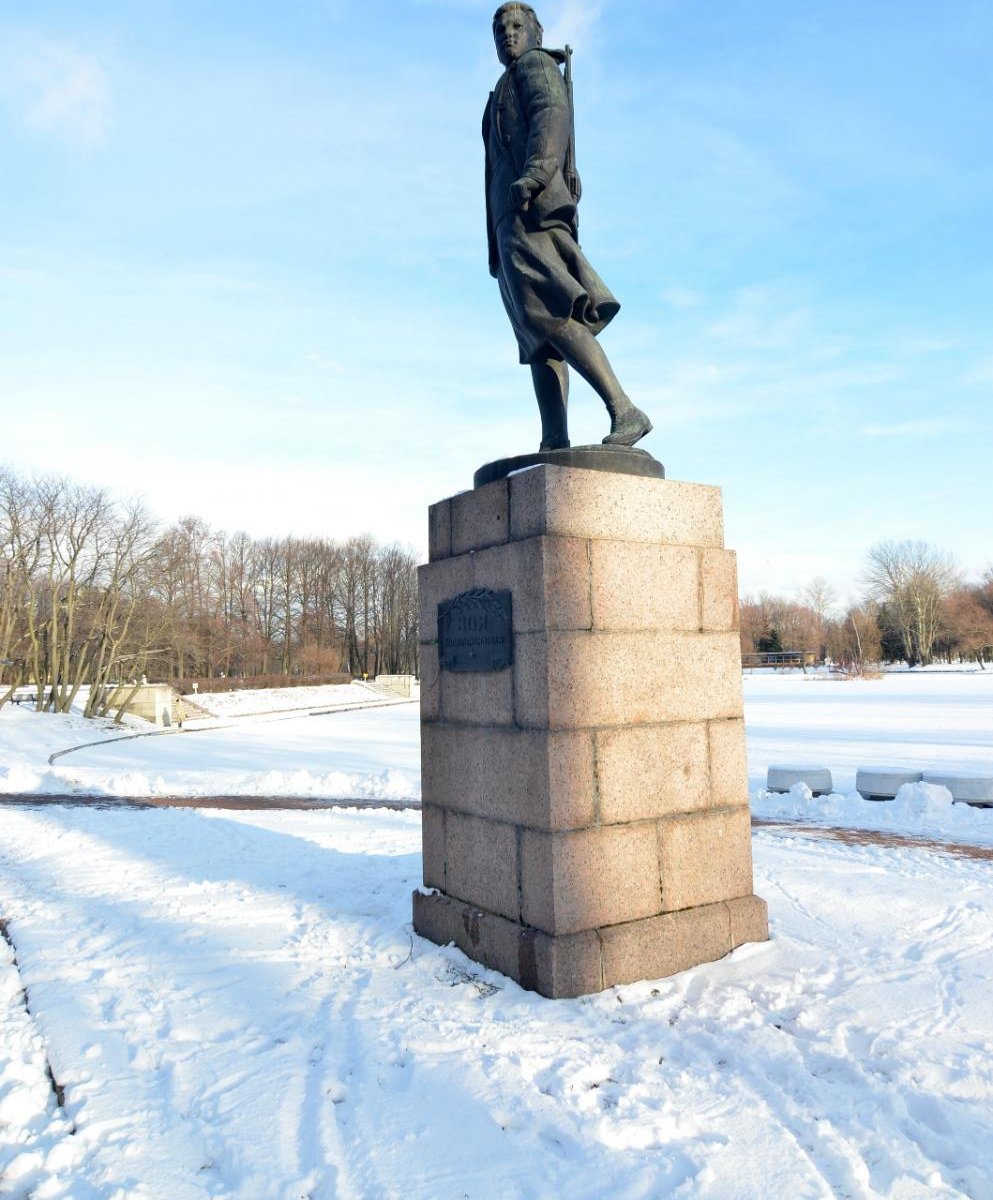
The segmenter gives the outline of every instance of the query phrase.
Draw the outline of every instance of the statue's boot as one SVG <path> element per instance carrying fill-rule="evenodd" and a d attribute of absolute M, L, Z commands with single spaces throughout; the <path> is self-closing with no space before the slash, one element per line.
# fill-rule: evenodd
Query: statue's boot
<path fill-rule="evenodd" d="M 602 439 L 604 445 L 632 446 L 638 441 L 652 431 L 653 426 L 649 418 L 644 412 L 633 405 L 629 405 L 624 411 L 613 417 L 610 434 Z"/>
<path fill-rule="evenodd" d="M 538 403 L 542 426 L 542 434 L 539 451 L 543 452 L 571 448 L 567 428 L 567 413 L 566 404 L 560 395 L 552 396 L 538 395 Z"/>

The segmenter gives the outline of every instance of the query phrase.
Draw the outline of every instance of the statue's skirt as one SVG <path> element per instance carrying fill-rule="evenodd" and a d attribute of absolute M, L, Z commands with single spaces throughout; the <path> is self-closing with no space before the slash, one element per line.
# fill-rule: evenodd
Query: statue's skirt
<path fill-rule="evenodd" d="M 498 278 L 502 298 L 519 344 L 521 363 L 528 364 L 556 354 L 550 343 L 556 330 L 571 318 L 578 321 L 595 334 L 599 333 L 618 312 L 620 304 L 589 262 L 568 229 L 528 230 L 523 215 L 515 214 L 501 221 L 496 233 L 500 264 Z"/>

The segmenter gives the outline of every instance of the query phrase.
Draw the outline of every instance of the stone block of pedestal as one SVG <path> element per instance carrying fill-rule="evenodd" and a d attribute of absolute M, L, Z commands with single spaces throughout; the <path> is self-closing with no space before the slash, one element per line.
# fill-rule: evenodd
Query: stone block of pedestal
<path fill-rule="evenodd" d="M 743 942 L 768 937 L 766 905 L 753 894 L 734 554 L 724 548 L 720 492 L 713 487 L 564 467 L 540 466 L 441 502 L 430 509 L 430 562 L 420 570 L 422 767 L 425 889 L 414 894 L 416 931 L 438 943 L 454 942 L 471 957 L 548 996 L 572 996 L 643 978 L 654 978 L 722 957 Z M 466 597 L 509 593 L 511 664 L 498 670 L 451 669 L 448 649 L 438 647 L 439 613 Z M 484 619 L 474 630 L 482 645 L 488 637 Z"/>

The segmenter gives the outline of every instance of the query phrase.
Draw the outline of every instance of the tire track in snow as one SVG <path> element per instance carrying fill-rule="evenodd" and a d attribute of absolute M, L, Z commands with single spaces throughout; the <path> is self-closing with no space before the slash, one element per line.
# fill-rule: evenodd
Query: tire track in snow
<path fill-rule="evenodd" d="M 78 830 L 60 835 L 73 843 L 72 856 L 79 864 L 67 904 L 49 905 L 51 933 L 41 958 L 54 970 L 64 958 L 97 964 L 100 988 L 91 998 L 85 989 L 74 991 L 70 1005 L 51 999 L 52 1021 L 40 1013 L 56 1052 L 67 1063 L 89 1063 L 89 1070 L 67 1069 L 68 1106 L 78 1119 L 81 1140 L 91 1148 L 88 1172 L 95 1185 L 101 1177 L 100 1158 L 118 1159 L 128 1141 L 144 1145 L 144 1157 L 156 1162 L 156 1199 L 195 1200 L 206 1196 L 257 1200 L 296 1199 L 293 1165 L 276 1145 L 271 1153 L 255 1154 L 268 1140 L 261 1136 L 232 1143 L 221 1132 L 232 1127 L 231 1097 L 258 1091 L 259 1074 L 269 1076 L 277 1090 L 294 1076 L 291 1039 L 277 1036 L 274 1043 L 254 1021 L 231 976 L 208 965 L 239 949 L 236 921 L 233 942 L 210 951 L 212 907 L 220 897 L 216 888 L 201 888 L 200 904 L 190 904 L 190 884 L 138 859 L 114 868 L 114 854 Z M 17 865 L 33 895 L 66 892 L 65 879 L 52 889 L 41 855 Z M 123 870 L 130 888 L 149 896 L 134 917 L 123 919 L 112 882 Z M 269 1121 L 248 1099 L 236 1119 L 262 1133 Z M 176 891 L 182 896 L 185 930 L 167 930 Z M 169 1048 L 166 1068 L 146 1051 L 149 1045 Z M 249 975 L 258 953 L 238 954 Z M 88 1046 L 79 1041 L 79 1029 L 96 1031 Z M 281 970 L 292 972 L 295 955 L 283 955 Z M 251 902 L 255 919 L 266 909 L 257 896 Z M 300 1019 L 293 1009 L 283 1019 L 292 1030 Z M 134 1180 L 134 1198 L 145 1195 L 140 1181 Z M 38 911 L 28 911 L 33 926 L 41 924 Z M 270 989 L 268 1003 L 278 1000 L 279 989 Z M 276 904 L 288 909 L 290 899 L 278 896 Z"/>
<path fill-rule="evenodd" d="M 330 1170 L 330 1178 L 322 1182 L 322 1191 L 315 1193 L 315 1200 L 363 1200 L 367 1197 L 384 1194 L 368 1188 L 368 1157 L 358 1157 L 348 1115 L 354 1110 L 355 1098 L 350 1092 L 355 1066 L 351 1053 L 353 1013 L 360 993 L 368 986 L 370 972 L 345 969 L 335 972 L 331 988 L 320 1005 L 310 1030 L 316 1041 L 307 1077 L 305 1107 L 302 1117 L 302 1141 L 308 1146 L 312 1168 Z"/>
<path fill-rule="evenodd" d="M 988 1162 L 982 1167 L 989 1134 L 988 1109 L 971 1095 L 989 1095 L 989 1037 L 975 1046 L 975 1056 L 957 1072 L 945 1049 L 959 1055 L 963 1037 L 986 1027 L 985 1016 L 977 1010 L 976 980 L 984 971 L 993 987 L 993 939 L 986 864 L 964 868 L 960 860 L 901 847 L 864 847 L 856 856 L 826 847 L 815 855 L 824 890 L 806 889 L 806 904 L 800 898 L 804 873 L 816 852 L 785 856 L 786 845 L 758 837 L 759 890 L 770 897 L 795 895 L 787 932 L 777 927 L 776 935 L 788 939 L 783 952 L 806 959 L 822 940 L 820 933 L 804 947 L 810 916 L 834 925 L 835 980 L 809 989 L 807 1006 L 791 1012 L 782 1029 L 794 1041 L 786 1075 L 794 1098 L 809 1093 L 809 1111 L 826 1113 L 845 1145 L 855 1148 L 868 1176 L 866 1195 L 890 1194 L 896 1180 L 908 1195 L 990 1197 Z M 867 911 L 844 903 L 845 893 L 865 890 L 858 876 L 873 881 L 874 893 L 888 898 Z M 873 1028 L 860 1013 L 866 1003 L 878 1008 L 886 996 L 886 1021 Z M 755 1079 L 754 1064 L 761 1061 L 757 1047 L 742 1047 L 743 1071 Z M 951 1115 L 972 1136 L 951 1138 Z M 947 1037 L 952 1014 L 964 1015 L 953 1039 Z M 909 899 L 927 895 L 929 908 L 910 907 Z M 783 1106 L 783 1120 L 805 1117 Z M 894 930 L 892 940 L 881 936 L 888 923 Z M 972 1085 L 956 1087 L 957 1073 Z M 907 928 L 915 931 L 908 945 Z"/>

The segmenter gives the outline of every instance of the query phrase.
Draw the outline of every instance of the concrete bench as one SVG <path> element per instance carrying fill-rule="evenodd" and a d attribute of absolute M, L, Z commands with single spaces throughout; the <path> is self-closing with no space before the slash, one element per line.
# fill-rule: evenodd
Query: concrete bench
<path fill-rule="evenodd" d="M 774 765 L 768 767 L 766 789 L 771 792 L 788 792 L 795 783 L 804 783 L 815 796 L 830 794 L 834 788 L 830 770 L 820 767 L 789 765 Z"/>
<path fill-rule="evenodd" d="M 882 766 L 874 767 L 866 766 L 857 768 L 855 789 L 867 800 L 882 801 L 894 799 L 901 785 L 922 782 L 923 775 L 921 771 Z"/>
<path fill-rule="evenodd" d="M 975 772 L 954 772 L 936 770 L 923 772 L 923 782 L 944 787 L 951 792 L 953 800 L 979 807 L 993 807 L 993 775 Z"/>

